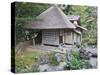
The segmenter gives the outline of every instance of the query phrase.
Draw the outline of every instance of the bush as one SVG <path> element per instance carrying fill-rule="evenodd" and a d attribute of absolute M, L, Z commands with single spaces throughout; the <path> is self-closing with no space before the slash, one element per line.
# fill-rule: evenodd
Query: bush
<path fill-rule="evenodd" d="M 58 63 L 55 57 L 55 53 L 51 53 L 50 55 L 49 53 L 49 65 L 55 66 L 59 65 L 59 61 Z"/>
<path fill-rule="evenodd" d="M 71 51 L 70 53 L 71 57 L 75 57 L 75 58 L 79 59 L 79 52 L 77 51 Z"/>
<path fill-rule="evenodd" d="M 90 36 L 92 37 L 87 37 L 83 38 L 82 42 L 85 43 L 87 43 L 89 45 L 96 45 L 97 43 L 97 39 L 98 38 L 94 37 Z"/>
<path fill-rule="evenodd" d="M 71 50 L 70 57 L 72 59 L 66 62 L 67 64 L 64 69 L 67 70 L 71 70 L 84 69 L 82 68 L 87 69 L 89 65 L 89 63 L 83 59 L 80 59 L 78 52 L 72 51 Z"/>

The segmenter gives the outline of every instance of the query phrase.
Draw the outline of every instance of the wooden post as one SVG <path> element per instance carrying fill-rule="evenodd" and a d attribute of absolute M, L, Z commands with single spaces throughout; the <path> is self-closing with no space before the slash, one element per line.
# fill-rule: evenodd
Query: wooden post
<path fill-rule="evenodd" d="M 82 34 L 79 35 L 81 35 L 80 40 L 80 45 L 82 42 Z"/>
<path fill-rule="evenodd" d="M 33 46 L 35 46 L 35 38 L 37 37 L 38 33 L 34 33 L 32 37 L 33 39 Z"/>
<path fill-rule="evenodd" d="M 35 38 L 33 38 L 33 46 L 35 46 Z"/>

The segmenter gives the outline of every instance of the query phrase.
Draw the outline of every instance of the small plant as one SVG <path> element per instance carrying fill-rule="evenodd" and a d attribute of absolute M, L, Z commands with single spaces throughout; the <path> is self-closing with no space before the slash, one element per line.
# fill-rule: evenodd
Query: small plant
<path fill-rule="evenodd" d="M 39 67 L 37 64 L 35 64 L 33 65 L 26 69 L 28 70 L 25 72 L 39 72 L 38 66 Z"/>
<path fill-rule="evenodd" d="M 79 59 L 79 52 L 77 51 L 71 51 L 70 54 L 72 56 L 78 59 Z"/>
<path fill-rule="evenodd" d="M 80 59 L 78 52 L 74 51 L 71 51 L 70 56 L 71 60 L 70 60 L 66 62 L 67 64 L 64 69 L 67 70 L 73 70 L 82 69 L 86 69 L 90 66 L 89 65 L 88 61 L 83 60 L 85 59 Z"/>
<path fill-rule="evenodd" d="M 56 53 L 52 53 L 50 54 L 49 55 L 49 65 L 55 66 L 59 65 L 59 61 L 58 63 L 57 61 L 54 54 Z"/>

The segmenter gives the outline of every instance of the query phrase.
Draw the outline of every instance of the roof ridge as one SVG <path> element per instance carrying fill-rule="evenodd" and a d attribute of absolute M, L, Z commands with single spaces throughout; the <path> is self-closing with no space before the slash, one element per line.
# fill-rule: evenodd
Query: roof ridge
<path fill-rule="evenodd" d="M 68 22 L 75 27 L 74 28 L 76 28 L 76 26 L 73 23 L 70 22 L 66 15 L 59 7 L 57 7 L 58 11 L 63 14 L 60 14 L 65 22 L 67 24 L 66 22 Z M 64 18 L 66 18 L 64 19 Z M 66 20 L 65 20 L 66 19 Z"/>

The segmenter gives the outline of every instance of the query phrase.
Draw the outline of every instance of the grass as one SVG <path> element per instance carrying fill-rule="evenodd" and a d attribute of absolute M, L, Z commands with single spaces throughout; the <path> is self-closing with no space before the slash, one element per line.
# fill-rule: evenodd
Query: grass
<path fill-rule="evenodd" d="M 15 58 L 15 62 L 16 68 L 15 66 L 16 72 L 16 73 L 29 72 L 33 71 L 30 69 L 32 68 L 33 70 L 33 67 L 31 66 L 36 65 L 37 65 L 38 61 L 37 63 L 37 58 L 42 55 L 47 53 L 48 52 L 38 51 L 33 51 L 31 52 L 24 52 L 16 55 Z M 35 66 L 35 67 L 36 67 L 37 66 Z"/>
<path fill-rule="evenodd" d="M 55 52 L 50 51 L 50 52 L 42 50 L 35 50 L 33 51 L 29 51 L 23 52 L 19 54 L 16 54 L 15 58 L 15 62 L 16 68 L 15 66 L 16 72 L 16 73 L 20 73 L 33 72 L 38 72 L 39 71 L 38 68 L 39 64 L 38 66 L 38 59 L 40 56 L 47 55 L 49 60 L 48 64 L 52 66 L 56 66 L 59 65 L 59 61 L 58 63 L 54 56 L 55 54 Z"/>

